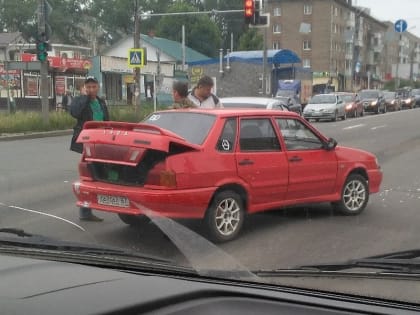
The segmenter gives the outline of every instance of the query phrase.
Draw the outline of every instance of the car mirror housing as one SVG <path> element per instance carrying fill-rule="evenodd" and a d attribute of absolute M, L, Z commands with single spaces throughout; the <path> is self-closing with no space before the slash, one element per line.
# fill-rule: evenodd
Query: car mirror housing
<path fill-rule="evenodd" d="M 327 142 L 324 144 L 324 148 L 328 151 L 334 150 L 337 145 L 338 144 L 336 140 L 332 138 L 329 138 Z"/>

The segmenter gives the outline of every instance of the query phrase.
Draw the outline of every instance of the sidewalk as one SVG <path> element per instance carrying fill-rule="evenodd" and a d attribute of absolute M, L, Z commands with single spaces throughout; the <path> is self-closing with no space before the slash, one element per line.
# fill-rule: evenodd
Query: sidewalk
<path fill-rule="evenodd" d="M 7 133 L 0 134 L 0 141 L 10 141 L 28 139 L 32 139 L 50 137 L 72 135 L 73 131 L 73 129 L 68 129 L 66 130 L 61 130 L 42 132 L 35 132 L 19 133 L 15 133 L 11 134 Z"/>

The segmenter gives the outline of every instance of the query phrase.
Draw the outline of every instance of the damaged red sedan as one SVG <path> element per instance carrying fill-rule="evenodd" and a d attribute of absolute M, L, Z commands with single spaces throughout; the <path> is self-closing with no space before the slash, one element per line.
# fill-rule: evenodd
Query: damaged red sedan
<path fill-rule="evenodd" d="M 367 206 L 369 194 L 378 192 L 382 179 L 382 174 L 376 158 L 373 154 L 356 149 L 338 146 L 334 139 L 325 137 L 310 124 L 295 113 L 252 109 L 218 109 L 214 110 L 196 109 L 157 111 L 141 123 L 103 122 L 87 122 L 77 141 L 84 143 L 84 150 L 79 166 L 80 180 L 72 185 L 79 206 L 88 207 L 98 210 L 117 213 L 125 223 L 135 225 L 143 216 L 163 216 L 173 218 L 192 218 L 205 220 L 209 238 L 217 242 L 229 241 L 235 238 L 240 231 L 247 214 L 300 204 L 330 202 L 335 209 L 345 215 L 359 214 Z"/>

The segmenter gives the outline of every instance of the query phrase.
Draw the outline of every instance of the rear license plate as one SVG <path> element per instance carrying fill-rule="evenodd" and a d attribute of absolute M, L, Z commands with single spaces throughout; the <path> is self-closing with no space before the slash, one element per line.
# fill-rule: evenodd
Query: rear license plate
<path fill-rule="evenodd" d="M 125 208 L 129 207 L 129 201 L 127 197 L 117 196 L 101 195 L 97 195 L 97 198 L 98 204 L 112 206 L 121 207 Z"/>

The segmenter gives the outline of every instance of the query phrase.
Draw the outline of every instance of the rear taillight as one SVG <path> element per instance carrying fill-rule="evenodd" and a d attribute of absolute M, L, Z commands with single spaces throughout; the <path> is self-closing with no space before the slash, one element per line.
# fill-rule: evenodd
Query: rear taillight
<path fill-rule="evenodd" d="M 175 188 L 177 183 L 176 182 L 176 174 L 174 171 L 165 169 L 165 163 L 157 163 L 149 172 L 147 176 L 147 180 L 145 181 L 145 185 L 161 186 L 164 187 L 171 188 Z"/>
<path fill-rule="evenodd" d="M 161 171 L 160 174 L 160 185 L 163 186 L 172 188 L 176 187 L 176 176 L 175 172 L 171 171 Z"/>
<path fill-rule="evenodd" d="M 88 164 L 87 162 L 80 162 L 79 165 L 79 174 L 81 178 L 86 179 L 92 179 L 92 175 L 89 169 Z"/>

